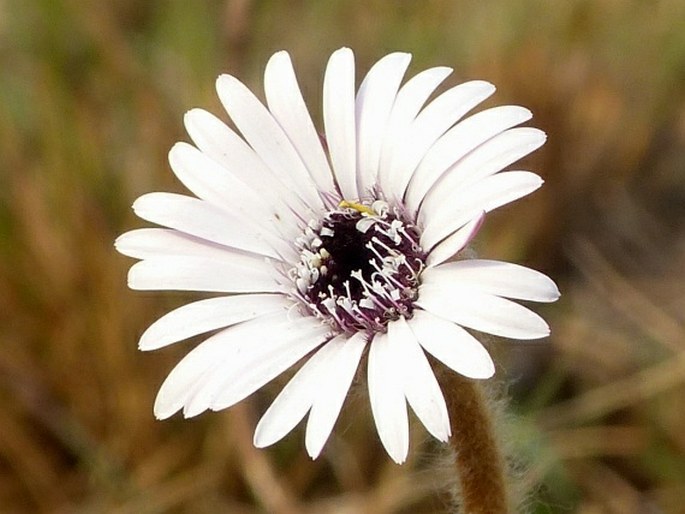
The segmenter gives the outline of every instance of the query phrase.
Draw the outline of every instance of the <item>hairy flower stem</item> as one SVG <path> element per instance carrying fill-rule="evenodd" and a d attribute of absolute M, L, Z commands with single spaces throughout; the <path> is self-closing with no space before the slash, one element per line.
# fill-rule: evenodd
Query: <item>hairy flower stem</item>
<path fill-rule="evenodd" d="M 508 500 L 505 463 L 500 453 L 493 431 L 493 425 L 486 398 L 477 382 L 462 377 L 454 373 L 446 373 L 441 378 L 443 388 L 450 417 L 452 435 L 450 441 L 455 453 L 455 462 L 460 484 L 459 498 L 463 514 L 506 514 L 508 510 Z"/>

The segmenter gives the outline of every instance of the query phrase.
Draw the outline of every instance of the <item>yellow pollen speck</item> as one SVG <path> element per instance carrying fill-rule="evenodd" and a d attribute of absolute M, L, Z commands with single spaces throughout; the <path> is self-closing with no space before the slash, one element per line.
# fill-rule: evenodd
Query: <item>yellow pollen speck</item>
<path fill-rule="evenodd" d="M 376 212 L 371 208 L 362 204 L 345 200 L 342 200 L 339 204 L 339 208 L 348 208 L 353 209 L 363 214 L 376 215 Z"/>

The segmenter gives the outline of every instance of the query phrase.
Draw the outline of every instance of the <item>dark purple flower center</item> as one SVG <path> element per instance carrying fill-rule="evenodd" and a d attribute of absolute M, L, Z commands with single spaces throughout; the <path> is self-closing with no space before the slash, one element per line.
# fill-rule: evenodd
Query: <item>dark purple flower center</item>
<path fill-rule="evenodd" d="M 297 287 L 297 297 L 314 314 L 330 323 L 341 331 L 351 333 L 361 330 L 384 331 L 388 322 L 402 316 L 411 316 L 419 282 L 419 276 L 424 266 L 425 254 L 418 244 L 419 234 L 416 226 L 402 217 L 399 212 L 391 212 L 385 202 L 379 201 L 373 204 L 373 208 L 344 202 L 341 207 L 328 213 L 320 222 L 311 224 L 296 243 L 301 253 L 300 263 L 289 272 Z"/>

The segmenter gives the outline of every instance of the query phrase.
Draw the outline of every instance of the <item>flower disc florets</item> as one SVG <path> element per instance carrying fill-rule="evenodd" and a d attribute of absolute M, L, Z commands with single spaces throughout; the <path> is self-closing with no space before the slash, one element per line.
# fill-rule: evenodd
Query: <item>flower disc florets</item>
<path fill-rule="evenodd" d="M 318 221 L 312 221 L 296 242 L 300 255 L 300 263 L 289 272 L 297 287 L 297 297 L 314 314 L 344 332 L 351 333 L 362 330 L 373 332 L 385 331 L 387 323 L 401 317 L 411 317 L 419 283 L 419 276 L 424 266 L 425 255 L 418 243 L 419 234 L 415 225 L 404 217 L 401 208 L 391 208 L 386 201 L 377 200 L 370 206 L 344 201 Z"/>

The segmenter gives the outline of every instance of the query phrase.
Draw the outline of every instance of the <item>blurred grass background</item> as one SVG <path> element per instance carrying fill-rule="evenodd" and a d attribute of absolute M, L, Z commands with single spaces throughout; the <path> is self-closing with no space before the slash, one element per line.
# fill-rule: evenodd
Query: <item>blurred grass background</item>
<path fill-rule="evenodd" d="M 151 409 L 158 385 L 191 343 L 146 355 L 136 351 L 137 337 L 155 317 L 187 299 L 183 295 L 135 293 L 125 289 L 125 274 L 130 261 L 114 253 L 111 242 L 119 233 L 139 225 L 129 206 L 139 194 L 156 190 L 181 190 L 167 167 L 166 153 L 175 140 L 184 139 L 181 114 L 196 105 L 221 113 L 212 85 L 219 72 L 231 72 L 261 92 L 261 73 L 269 55 L 280 48 L 290 50 L 309 105 L 319 121 L 322 71 L 330 51 L 344 45 L 354 48 L 360 72 L 389 50 L 412 51 L 414 72 L 435 64 L 456 68 L 450 84 L 479 77 L 499 85 L 493 103 L 520 103 L 534 110 L 534 125 L 548 131 L 550 141 L 526 163 L 547 179 L 542 191 L 492 215 L 477 245 L 481 256 L 529 264 L 557 278 L 564 294 L 560 303 L 541 309 L 553 327 L 551 340 L 539 343 L 495 343 L 516 415 L 507 427 L 510 444 L 524 461 L 519 478 L 529 497 L 524 506 L 535 513 L 685 513 L 685 4 L 682 0 L 286 1 L 0 0 L 0 512 L 157 513 L 163 512 L 296 513 L 446 513 L 450 502 L 442 487 L 450 481 L 439 446 L 415 429 L 409 463 L 401 467 L 391 464 L 378 443 L 363 390 L 351 397 L 322 458 L 312 463 L 303 450 L 301 429 L 270 450 L 258 451 L 251 447 L 252 427 L 277 391 L 273 386 L 230 410 L 189 420 L 154 421 Z"/>

